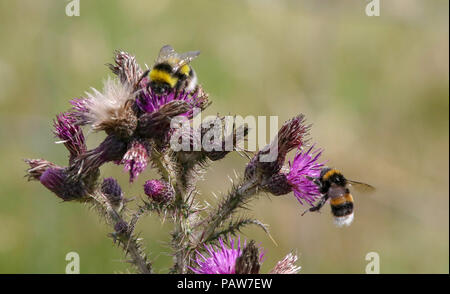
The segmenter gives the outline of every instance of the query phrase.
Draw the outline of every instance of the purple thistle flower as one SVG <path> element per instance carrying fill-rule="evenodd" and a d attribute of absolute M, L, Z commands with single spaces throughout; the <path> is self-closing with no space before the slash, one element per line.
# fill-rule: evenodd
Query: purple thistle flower
<path fill-rule="evenodd" d="M 144 191 L 146 195 L 154 201 L 160 203 L 167 203 L 171 202 L 174 198 L 174 192 L 172 186 L 168 183 L 162 180 L 149 180 L 145 182 L 144 187 Z"/>
<path fill-rule="evenodd" d="M 88 103 L 89 103 L 89 99 L 87 98 L 75 98 L 71 100 L 70 103 L 72 106 L 72 107 L 71 111 L 74 112 L 85 113 L 89 112 Z"/>
<path fill-rule="evenodd" d="M 85 138 L 81 129 L 76 123 L 76 119 L 72 113 L 68 112 L 69 113 L 63 113 L 57 116 L 56 120 L 54 120 L 54 132 L 55 136 L 62 140 L 58 143 L 64 143 L 65 147 L 69 150 L 71 160 L 76 157 L 85 152 L 87 148 L 85 142 Z"/>
<path fill-rule="evenodd" d="M 190 105 L 189 110 L 181 115 L 192 117 L 194 107 L 202 107 L 206 102 L 200 91 L 196 91 L 192 93 L 187 92 L 183 91 L 179 92 L 171 91 L 166 94 L 159 95 L 153 92 L 152 89 L 145 86 L 142 90 L 140 97 L 136 99 L 136 103 L 140 109 L 142 111 L 146 113 L 152 113 L 160 110 L 164 105 L 168 104 L 173 101 L 183 101 Z"/>
<path fill-rule="evenodd" d="M 289 163 L 290 168 L 289 172 L 286 176 L 287 181 L 291 186 L 295 196 L 300 203 L 303 204 L 302 200 L 312 205 L 316 199 L 320 196 L 319 188 L 310 178 L 318 178 L 321 170 L 325 163 L 319 163 L 317 162 L 322 153 L 322 150 L 313 150 L 314 146 L 311 146 L 305 153 L 298 149 L 293 161 Z"/>
<path fill-rule="evenodd" d="M 130 182 L 133 182 L 137 178 L 139 174 L 143 172 L 147 166 L 149 158 L 148 150 L 144 144 L 136 140 L 131 143 L 131 146 L 124 155 L 120 163 L 124 165 L 124 170 L 129 171 L 130 177 Z"/>
<path fill-rule="evenodd" d="M 236 239 L 229 238 L 230 246 L 227 246 L 224 242 L 222 238 L 219 238 L 219 242 L 220 246 L 209 245 L 205 245 L 205 248 L 208 254 L 209 255 L 205 256 L 198 252 L 195 261 L 197 265 L 195 268 L 191 267 L 190 268 L 194 273 L 201 274 L 236 274 L 236 262 L 238 258 L 242 255 L 244 250 L 246 247 L 246 242 L 245 240 L 243 246 L 241 246 L 240 238 Z M 264 253 L 261 249 L 261 253 L 259 255 L 259 262 L 261 263 L 263 260 Z"/>
<path fill-rule="evenodd" d="M 70 111 L 75 120 L 77 125 L 84 125 L 88 123 L 88 118 L 87 116 L 89 112 L 89 102 L 90 102 L 88 98 L 75 98 L 70 101 L 70 103 L 72 107 Z"/>

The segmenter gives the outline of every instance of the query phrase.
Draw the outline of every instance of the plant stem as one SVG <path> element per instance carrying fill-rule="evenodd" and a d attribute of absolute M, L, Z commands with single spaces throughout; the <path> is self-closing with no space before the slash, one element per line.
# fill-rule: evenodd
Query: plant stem
<path fill-rule="evenodd" d="M 147 256 L 141 247 L 137 238 L 133 236 L 132 232 L 127 230 L 126 232 L 117 233 L 113 233 L 114 241 L 118 240 L 121 247 L 125 252 L 125 255 L 129 255 L 131 259 L 130 263 L 134 264 L 139 272 L 139 273 L 146 274 L 152 274 L 152 265 Z M 113 206 L 106 199 L 103 194 L 99 193 L 95 193 L 92 197 L 101 208 L 106 213 L 105 217 L 108 223 L 112 224 L 113 230 L 117 223 L 126 223 L 121 216 Z"/>
<path fill-rule="evenodd" d="M 239 185 L 232 188 L 232 189 L 215 211 L 214 211 L 207 217 L 203 223 L 207 225 L 206 226 L 199 241 L 199 244 L 206 240 L 211 240 L 211 236 L 215 233 L 216 229 L 220 227 L 224 221 L 228 219 L 232 215 L 236 209 L 245 205 L 249 201 L 250 197 L 256 194 L 257 190 L 257 183 L 253 179 L 248 181 L 244 181 Z"/>

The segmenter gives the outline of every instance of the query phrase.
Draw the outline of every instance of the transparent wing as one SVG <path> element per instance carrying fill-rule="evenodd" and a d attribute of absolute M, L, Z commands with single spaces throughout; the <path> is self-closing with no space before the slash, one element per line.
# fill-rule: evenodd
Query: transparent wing
<path fill-rule="evenodd" d="M 357 191 L 363 193 L 370 193 L 375 191 L 375 187 L 372 186 L 368 184 L 351 180 L 347 180 L 348 184 Z"/>
<path fill-rule="evenodd" d="M 155 62 L 156 63 L 168 62 L 173 68 L 174 71 L 176 71 L 181 67 L 184 65 L 189 63 L 200 54 L 200 51 L 192 51 L 184 53 L 178 54 L 170 45 L 166 45 L 161 48 L 158 56 Z"/>
<path fill-rule="evenodd" d="M 178 55 L 178 56 L 180 60 L 183 64 L 183 65 L 189 63 L 194 59 L 200 54 L 200 51 L 188 51 L 190 52 L 183 53 Z"/>
<path fill-rule="evenodd" d="M 168 61 L 168 60 L 173 58 L 176 57 L 177 54 L 171 45 L 166 45 L 161 48 L 158 56 L 156 60 L 155 59 L 155 63 L 159 63 Z"/>

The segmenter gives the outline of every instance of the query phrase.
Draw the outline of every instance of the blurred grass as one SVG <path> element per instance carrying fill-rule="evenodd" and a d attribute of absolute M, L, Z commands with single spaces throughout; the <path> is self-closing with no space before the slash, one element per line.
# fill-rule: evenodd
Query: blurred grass
<path fill-rule="evenodd" d="M 74 250 L 81 255 L 81 273 L 104 273 L 125 272 L 128 266 L 120 262 L 123 257 L 105 236 L 109 231 L 92 212 L 77 204 L 61 203 L 38 183 L 27 183 L 23 176 L 26 167 L 21 159 L 42 157 L 60 164 L 66 163 L 66 152 L 62 146 L 53 144 L 51 126 L 54 115 L 69 108 L 68 99 L 82 95 L 91 86 L 99 88 L 109 72 L 103 64 L 111 62 L 113 49 L 121 48 L 135 54 L 141 64 L 151 64 L 162 44 L 171 44 L 179 51 L 200 49 L 203 53 L 193 64 L 201 81 L 214 102 L 206 114 L 279 115 L 279 124 L 302 111 L 313 124 L 311 136 L 324 150 L 329 164 L 338 167 L 350 178 L 367 182 L 377 187 L 377 193 L 370 195 L 356 195 L 356 220 L 350 228 L 338 229 L 332 225 L 329 208 L 322 213 L 299 217 L 303 209 L 292 196 L 278 197 L 261 197 L 252 204 L 252 214 L 270 226 L 278 247 L 263 233 L 254 228 L 243 230 L 246 236 L 260 241 L 268 254 L 262 270 L 267 271 L 291 249 L 299 251 L 302 273 L 364 273 L 366 252 L 375 251 L 381 255 L 381 273 L 449 273 L 449 177 L 448 1 L 383 1 L 380 17 L 367 17 L 364 13 L 365 1 L 209 1 L 81 1 L 81 17 L 67 17 L 64 12 L 67 1 L 0 0 L 0 163 L 0 273 L 63 273 L 66 265 L 65 254 Z M 140 226 L 157 269 L 164 271 L 172 263 L 167 248 L 169 224 L 163 224 L 155 217 L 147 217 Z M 211 192 L 225 192 L 230 185 L 222 180 L 234 170 L 242 173 L 246 160 L 234 154 L 213 165 L 201 185 L 202 198 L 214 203 Z M 155 175 L 152 171 L 142 175 L 136 185 L 130 187 L 125 173 L 115 166 L 108 165 L 102 168 L 103 175 L 117 177 L 130 197 L 142 195 L 142 182 Z M 102 134 L 90 134 L 89 145 L 94 147 L 102 138 Z"/>

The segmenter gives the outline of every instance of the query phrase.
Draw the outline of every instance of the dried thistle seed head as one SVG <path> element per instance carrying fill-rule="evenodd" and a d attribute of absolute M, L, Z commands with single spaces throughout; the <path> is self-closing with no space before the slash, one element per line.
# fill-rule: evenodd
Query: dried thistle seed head
<path fill-rule="evenodd" d="M 276 265 L 270 272 L 270 274 L 295 274 L 299 272 L 301 268 L 300 266 L 296 266 L 295 263 L 297 262 L 298 258 L 296 254 L 290 253 L 283 259 L 283 260 L 279 261 Z"/>
<path fill-rule="evenodd" d="M 143 74 L 143 72 L 140 67 L 136 60 L 136 58 L 127 52 L 123 51 L 117 50 L 114 57 L 115 65 L 109 63 L 108 66 L 114 74 L 118 76 L 119 80 L 124 84 L 127 84 L 133 88 L 137 86 Z"/>
<path fill-rule="evenodd" d="M 121 188 L 119 184 L 116 179 L 112 178 L 105 178 L 101 186 L 101 190 L 102 192 L 107 198 L 111 204 L 119 204 L 123 199 L 123 193 Z"/>
<path fill-rule="evenodd" d="M 247 166 L 245 172 L 245 177 L 248 179 L 255 179 L 261 182 L 266 180 L 280 171 L 284 163 L 287 153 L 296 147 L 299 148 L 304 144 L 306 140 L 305 138 L 310 127 L 305 124 L 304 114 L 301 114 L 284 123 L 277 135 L 276 139 L 267 145 L 254 156 Z M 274 151 L 272 150 L 277 150 L 277 152 L 273 158 L 269 155 Z"/>
<path fill-rule="evenodd" d="M 137 118 L 133 109 L 135 93 L 132 87 L 127 84 L 123 84 L 116 80 L 113 80 L 109 78 L 106 82 L 105 80 L 103 92 L 100 92 L 92 87 L 93 93 L 87 93 L 86 107 L 88 108 L 88 112 L 84 114 L 88 124 L 90 124 L 93 130 L 98 131 L 102 130 L 109 134 L 113 134 L 119 137 L 126 138 L 131 136 L 136 128 L 137 124 Z"/>
<path fill-rule="evenodd" d="M 40 178 L 45 171 L 50 168 L 55 168 L 58 166 L 54 164 L 53 163 L 43 159 L 25 159 L 24 161 L 31 167 L 26 171 L 28 180 L 40 180 Z"/>
<path fill-rule="evenodd" d="M 235 274 L 258 274 L 260 269 L 260 258 L 259 260 L 260 255 L 259 250 L 256 246 L 254 241 L 252 240 L 244 249 L 241 255 L 236 259 L 235 270 Z"/>
<path fill-rule="evenodd" d="M 55 168 L 49 168 L 42 174 L 40 178 L 40 182 L 48 189 L 65 201 L 71 201 L 69 200 L 79 199 L 85 196 L 87 192 L 82 181 L 76 181 L 70 178 L 66 172 L 66 169 L 57 167 Z"/>
<path fill-rule="evenodd" d="M 166 204 L 171 203 L 174 199 L 175 194 L 172 186 L 168 183 L 162 180 L 148 180 L 144 185 L 144 191 L 147 196 L 154 201 L 160 203 Z"/>
<path fill-rule="evenodd" d="M 80 155 L 86 151 L 87 147 L 86 148 L 85 138 L 81 129 L 76 123 L 76 116 L 70 112 L 66 112 L 68 113 L 63 113 L 57 116 L 56 120 L 54 120 L 54 132 L 55 136 L 61 140 L 61 141 L 70 152 L 70 162 L 76 157 Z"/>
<path fill-rule="evenodd" d="M 298 148 L 304 145 L 306 141 L 306 137 L 311 126 L 306 124 L 305 118 L 303 114 L 301 114 L 284 123 L 278 133 L 278 147 L 279 155 L 278 160 L 284 162 L 284 158 L 288 152 L 296 148 Z"/>
<path fill-rule="evenodd" d="M 120 162 L 120 164 L 124 164 L 125 170 L 129 172 L 130 176 L 130 182 L 132 182 L 137 178 L 139 174 L 143 172 L 147 166 L 149 158 L 149 152 L 150 148 L 147 141 L 134 140 L 130 143 L 127 151 Z"/>

